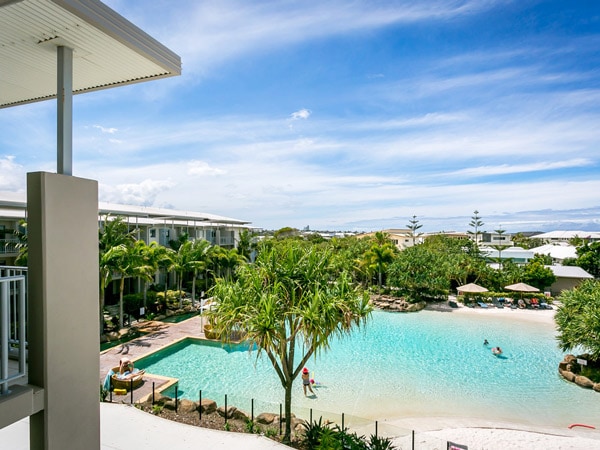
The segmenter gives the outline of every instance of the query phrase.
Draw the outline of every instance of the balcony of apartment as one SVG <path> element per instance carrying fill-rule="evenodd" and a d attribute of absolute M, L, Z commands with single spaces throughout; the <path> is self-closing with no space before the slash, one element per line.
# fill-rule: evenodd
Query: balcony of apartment
<path fill-rule="evenodd" d="M 5 412 L 0 419 L 0 428 L 10 423 L 16 418 L 18 419 L 39 411 L 42 407 L 42 389 L 28 384 L 27 361 L 27 287 L 27 268 L 21 267 L 0 266 L 0 405 L 5 403 L 3 410 Z"/>
<path fill-rule="evenodd" d="M 19 250 L 18 248 L 19 240 L 15 238 L 5 238 L 0 240 L 0 255 L 14 256 L 18 255 Z"/>

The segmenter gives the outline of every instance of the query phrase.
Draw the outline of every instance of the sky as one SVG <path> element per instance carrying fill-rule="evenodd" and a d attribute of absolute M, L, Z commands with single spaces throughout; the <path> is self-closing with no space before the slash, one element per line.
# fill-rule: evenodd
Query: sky
<path fill-rule="evenodd" d="M 284 227 L 357 231 L 404 228 L 415 215 L 424 231 L 467 231 L 474 211 L 478 211 L 486 231 L 600 230 L 600 2 L 593 0 L 401 0 L 246 1 L 242 0 L 103 0 L 110 7 L 178 54 L 182 60 L 182 76 L 74 96 L 73 175 L 98 180 L 100 201 L 211 213 L 252 222 L 253 226 L 272 230 Z M 0 110 L 0 191 L 24 192 L 27 171 L 56 171 L 56 101 L 48 101 Z"/>

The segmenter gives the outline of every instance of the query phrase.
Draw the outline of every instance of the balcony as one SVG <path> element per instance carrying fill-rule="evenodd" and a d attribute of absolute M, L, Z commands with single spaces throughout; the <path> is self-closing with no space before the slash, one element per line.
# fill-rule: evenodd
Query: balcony
<path fill-rule="evenodd" d="M 27 384 L 26 355 L 27 346 L 26 319 L 26 302 L 27 268 L 19 267 L 0 266 L 0 397 L 9 394 L 11 384 Z"/>
<path fill-rule="evenodd" d="M 7 255 L 17 255 L 19 251 L 18 246 L 19 240 L 15 238 L 9 239 L 0 239 L 0 254 Z"/>

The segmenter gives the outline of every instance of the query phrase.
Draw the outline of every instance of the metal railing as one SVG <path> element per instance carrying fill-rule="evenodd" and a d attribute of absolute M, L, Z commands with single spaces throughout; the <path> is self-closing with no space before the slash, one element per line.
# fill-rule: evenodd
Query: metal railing
<path fill-rule="evenodd" d="M 8 394 L 8 383 L 26 377 L 26 304 L 27 268 L 1 266 L 0 271 L 0 395 Z M 11 356 L 17 359 L 18 368 L 11 373 L 9 366 L 9 360 Z"/>
<path fill-rule="evenodd" d="M 19 252 L 18 246 L 19 242 L 19 240 L 15 238 L 11 239 L 0 239 L 0 254 L 18 254 Z"/>

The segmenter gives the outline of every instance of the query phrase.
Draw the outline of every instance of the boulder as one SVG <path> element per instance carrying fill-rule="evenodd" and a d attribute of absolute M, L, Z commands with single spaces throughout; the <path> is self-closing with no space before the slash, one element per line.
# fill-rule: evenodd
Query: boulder
<path fill-rule="evenodd" d="M 578 385 L 585 388 L 593 388 L 594 384 L 590 379 L 584 376 L 575 376 L 575 378 L 574 382 Z"/>
<path fill-rule="evenodd" d="M 265 413 L 267 412 L 259 414 L 256 418 L 256 422 L 260 424 L 269 425 L 273 423 L 275 419 L 279 415 L 271 413 Z"/>
<path fill-rule="evenodd" d="M 203 413 L 205 413 L 209 414 L 215 412 L 217 409 L 217 404 L 214 400 L 206 399 L 202 399 L 200 407 Z"/>
<path fill-rule="evenodd" d="M 573 382 L 574 382 L 575 378 L 575 374 L 567 370 L 563 370 L 559 369 L 559 374 L 568 381 Z"/>
<path fill-rule="evenodd" d="M 167 409 L 174 411 L 175 409 L 175 400 L 170 398 L 166 398 L 162 403 L 164 408 Z"/>
<path fill-rule="evenodd" d="M 597 392 L 600 392 L 600 383 L 595 383 L 592 389 Z"/>
<path fill-rule="evenodd" d="M 221 417 L 225 417 L 225 413 L 227 412 L 227 418 L 234 418 L 234 415 L 237 410 L 238 409 L 234 406 L 228 406 L 226 411 L 224 406 L 221 406 L 217 408 L 217 412 Z"/>
<path fill-rule="evenodd" d="M 198 409 L 198 403 L 195 402 L 187 399 L 180 399 L 178 407 L 178 411 L 182 413 L 192 413 L 197 411 Z"/>
<path fill-rule="evenodd" d="M 231 418 L 240 420 L 245 421 L 249 421 L 250 419 L 250 415 L 242 410 L 236 409 L 236 410 L 232 412 Z"/>

